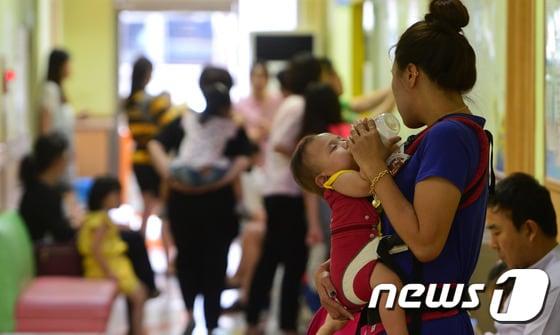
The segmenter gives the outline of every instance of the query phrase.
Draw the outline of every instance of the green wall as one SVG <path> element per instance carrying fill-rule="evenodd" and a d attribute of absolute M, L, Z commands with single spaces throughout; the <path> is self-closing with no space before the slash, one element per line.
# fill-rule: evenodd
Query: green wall
<path fill-rule="evenodd" d="M 52 22 L 54 7 L 54 1 L 50 0 L 34 0 L 35 18 L 32 40 L 31 69 L 30 83 L 31 95 L 30 99 L 32 108 L 30 122 L 33 130 L 38 129 L 39 120 L 38 113 L 39 100 L 42 93 L 42 88 L 44 80 L 46 76 L 48 57 L 51 50 L 56 43 L 53 33 L 56 23 Z"/>
<path fill-rule="evenodd" d="M 505 143 L 505 115 L 507 76 L 506 70 L 507 60 L 506 54 L 507 50 L 507 0 L 495 0 L 491 1 L 481 0 L 463 0 L 470 14 L 470 22 L 465 29 L 465 34 L 475 51 L 477 58 L 477 82 L 472 91 L 467 94 L 469 107 L 473 113 L 485 117 L 487 121 L 486 126 L 494 135 L 494 155 L 495 167 L 502 171 L 503 154 Z"/>
<path fill-rule="evenodd" d="M 327 24 L 326 45 L 326 55 L 331 59 L 341 78 L 344 89 L 344 97 L 348 98 L 355 94 L 352 91 L 353 74 L 352 67 L 353 52 L 352 45 L 352 21 L 353 23 L 352 8 L 350 5 L 339 5 L 334 1 L 328 1 L 326 26 Z"/>
<path fill-rule="evenodd" d="M 116 15 L 113 6 L 113 0 L 63 0 L 63 43 L 72 55 L 72 75 L 66 86 L 68 96 L 77 113 L 84 110 L 95 116 L 106 116 L 111 115 L 115 112 L 117 95 L 116 38 L 117 31 L 116 24 Z"/>

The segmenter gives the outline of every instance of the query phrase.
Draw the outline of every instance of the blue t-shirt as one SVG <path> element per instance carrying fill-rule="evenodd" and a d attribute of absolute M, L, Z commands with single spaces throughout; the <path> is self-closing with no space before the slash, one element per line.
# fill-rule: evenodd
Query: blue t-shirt
<path fill-rule="evenodd" d="M 395 182 L 405 197 L 413 204 L 415 184 L 431 177 L 441 177 L 453 183 L 462 193 L 475 176 L 479 163 L 481 152 L 481 145 L 476 132 L 467 125 L 455 120 L 443 119 L 432 126 L 422 140 L 416 151 L 395 178 Z M 448 238 L 440 255 L 433 261 L 423 264 L 423 283 L 468 283 L 477 263 L 481 245 L 485 219 L 488 194 L 488 188 L 485 188 L 480 198 L 468 207 L 458 210 L 452 224 Z M 423 323 L 423 334 L 473 334 L 472 328 L 467 314 L 463 312 L 457 316 Z M 412 275 L 412 259 L 410 251 L 395 255 L 397 262 L 410 279 Z M 389 235 L 396 234 L 387 217 L 383 215 L 382 222 L 382 232 Z M 483 118 L 467 114 L 463 115 L 483 126 L 485 122 Z"/>

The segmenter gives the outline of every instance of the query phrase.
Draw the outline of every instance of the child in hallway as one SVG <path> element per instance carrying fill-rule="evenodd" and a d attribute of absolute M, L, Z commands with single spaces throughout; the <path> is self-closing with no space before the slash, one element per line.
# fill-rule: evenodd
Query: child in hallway
<path fill-rule="evenodd" d="M 201 186 L 215 182 L 222 178 L 227 172 L 231 163 L 224 155 L 225 146 L 229 139 L 235 136 L 238 128 L 231 116 L 231 102 L 227 86 L 221 83 L 215 83 L 202 89 L 207 103 L 205 110 L 199 115 L 192 113 L 185 115 L 182 125 L 186 135 L 182 142 L 177 156 L 170 165 L 170 173 L 171 177 L 189 186 Z"/>
<path fill-rule="evenodd" d="M 206 107 L 202 113 L 187 112 L 182 119 L 182 127 L 186 135 L 181 143 L 177 157 L 169 164 L 169 174 L 172 179 L 190 187 L 202 187 L 217 182 L 226 176 L 231 166 L 231 161 L 226 157 L 227 145 L 230 139 L 234 138 L 238 132 L 239 126 L 232 118 L 232 106 L 229 93 L 229 87 L 219 81 L 201 88 L 206 101 Z M 237 201 L 236 212 L 243 217 L 249 215 L 241 200 L 243 195 L 240 180 L 236 180 L 233 185 Z"/>
<path fill-rule="evenodd" d="M 304 189 L 324 196 L 332 211 L 331 230 L 331 258 L 330 262 L 331 278 L 336 289 L 339 301 L 352 313 L 358 312 L 368 304 L 373 288 L 382 283 L 394 283 L 399 290 L 403 285 L 396 274 L 383 264 L 376 261 L 376 248 L 380 232 L 380 221 L 378 213 L 367 198 L 370 194 L 370 182 L 360 176 L 359 168 L 347 148 L 346 140 L 328 133 L 317 135 L 310 135 L 303 138 L 298 145 L 291 161 L 291 169 L 295 180 Z M 378 307 L 383 326 L 389 335 L 401 335 L 408 334 L 404 310 L 397 306 L 393 309 L 384 308 L 387 298 L 385 293 L 380 299 Z M 332 334 L 344 327 L 346 322 L 333 320 L 329 315 L 316 334 Z"/>
<path fill-rule="evenodd" d="M 132 308 L 130 321 L 129 334 L 138 335 L 144 334 L 142 327 L 144 303 L 147 297 L 147 291 L 143 284 L 139 281 L 126 254 L 127 246 L 120 237 L 118 229 L 112 222 L 108 214 L 109 209 L 118 207 L 120 203 L 120 194 L 121 188 L 117 179 L 111 177 L 96 178 L 90 191 L 88 201 L 89 211 L 79 231 L 77 243 L 79 250 L 83 257 L 84 273 L 85 278 L 106 278 L 116 281 L 120 292 L 126 295 Z"/>

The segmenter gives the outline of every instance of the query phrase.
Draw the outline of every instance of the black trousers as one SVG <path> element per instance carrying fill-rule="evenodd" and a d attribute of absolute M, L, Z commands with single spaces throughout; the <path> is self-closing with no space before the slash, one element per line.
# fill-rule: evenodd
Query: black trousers
<path fill-rule="evenodd" d="M 280 313 L 280 328 L 285 331 L 295 331 L 297 327 L 297 318 L 299 311 L 299 300 L 302 277 L 306 268 L 308 253 L 308 248 L 305 243 L 307 228 L 303 199 L 299 197 L 283 196 L 270 196 L 264 198 L 267 215 L 267 228 L 262 251 L 250 288 L 247 312 L 246 316 L 248 324 L 253 325 L 258 323 L 260 313 L 267 305 L 276 269 L 281 263 L 284 267 L 284 275 L 282 281 Z"/>
<path fill-rule="evenodd" d="M 128 246 L 127 255 L 131 262 L 137 277 L 147 288 L 149 293 L 156 289 L 154 277 L 154 272 L 151 266 L 147 252 L 144 237 L 139 232 L 133 231 L 121 231 L 120 235 L 123 240 Z"/>
<path fill-rule="evenodd" d="M 221 293 L 224 289 L 228 254 L 230 244 L 237 233 L 238 224 L 234 209 L 235 204 L 233 191 L 230 187 L 204 195 L 189 196 L 175 192 L 171 194 L 168 200 L 168 214 L 171 230 L 174 236 L 177 250 L 176 266 L 178 279 L 186 308 L 192 311 L 197 294 L 202 294 L 204 298 L 204 310 L 207 330 L 211 330 L 218 327 L 218 319 L 221 311 L 220 300 Z"/>

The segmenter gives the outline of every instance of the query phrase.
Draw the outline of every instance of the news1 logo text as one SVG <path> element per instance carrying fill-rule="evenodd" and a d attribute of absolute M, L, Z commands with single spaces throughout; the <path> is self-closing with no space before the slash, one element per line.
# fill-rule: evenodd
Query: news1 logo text
<path fill-rule="evenodd" d="M 490 315 L 496 321 L 503 323 L 517 323 L 528 322 L 536 318 L 542 311 L 549 285 L 548 275 L 544 271 L 537 269 L 513 269 L 505 272 L 497 279 L 496 284 L 497 288 L 493 291 L 490 306 Z M 461 284 L 431 284 L 427 285 L 411 283 L 404 286 L 399 292 L 394 284 L 381 284 L 375 287 L 370 298 L 369 308 L 377 308 L 381 293 L 387 293 L 386 309 L 393 309 L 396 302 L 402 309 L 419 309 L 423 305 L 428 310 L 455 309 L 475 309 L 480 306 L 479 293 L 485 291 L 485 284 L 473 284 L 469 285 Z M 504 295 L 504 289 L 498 287 L 510 280 L 514 281 L 513 288 L 509 296 Z M 508 305 L 500 310 L 504 300 L 508 298 Z"/>

